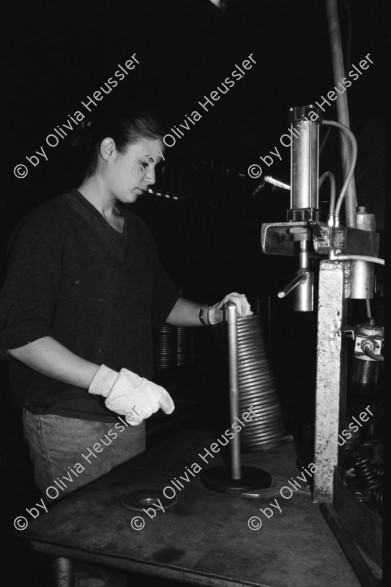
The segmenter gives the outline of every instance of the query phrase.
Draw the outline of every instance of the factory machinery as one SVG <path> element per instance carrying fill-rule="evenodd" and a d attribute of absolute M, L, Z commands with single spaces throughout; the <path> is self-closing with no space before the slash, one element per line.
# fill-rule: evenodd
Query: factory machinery
<path fill-rule="evenodd" d="M 290 154 L 290 185 L 268 178 L 263 179 L 290 191 L 290 204 L 285 221 L 263 224 L 261 228 L 261 245 L 263 253 L 273 255 L 297 256 L 298 267 L 293 279 L 276 294 L 282 299 L 291 294 L 294 310 L 301 312 L 317 311 L 317 345 L 316 390 L 313 461 L 316 466 L 312 490 L 313 501 L 317 503 L 352 565 L 365 585 L 375 585 L 374 579 L 356 545 L 380 567 L 382 563 L 383 459 L 382 425 L 383 421 L 382 372 L 384 362 L 384 326 L 375 322 L 371 302 L 374 298 L 375 266 L 384 265 L 384 260 L 379 258 L 379 236 L 376 232 L 375 216 L 363 206 L 357 206 L 354 178 L 354 170 L 357 157 L 357 144 L 350 126 L 346 92 L 337 96 L 338 121 L 324 119 L 320 110 L 311 104 L 289 108 L 290 135 L 292 139 Z M 319 135 L 321 126 L 336 128 L 340 134 L 344 182 L 337 199 L 335 176 L 330 170 L 319 176 Z M 336 84 L 345 76 L 336 0 L 326 0 L 334 80 Z M 364 300 L 367 319 L 361 324 L 348 324 L 348 318 L 354 312 L 348 312 L 352 300 Z M 326 179 L 330 183 L 329 211 L 325 219 L 319 215 L 319 188 Z M 341 214 L 343 202 L 345 206 L 344 219 Z M 236 469 L 232 464 L 232 479 Z"/>
<path fill-rule="evenodd" d="M 316 467 L 313 484 L 313 501 L 321 504 L 321 510 L 354 567 L 364 567 L 352 538 L 381 567 L 381 551 L 383 485 L 382 405 L 381 382 L 384 357 L 384 328 L 374 321 L 371 304 L 374 294 L 375 264 L 384 265 L 384 260 L 379 258 L 379 236 L 375 231 L 375 217 L 362 206 L 352 208 L 350 199 L 346 206 L 346 227 L 341 222 L 341 207 L 352 179 L 357 153 L 355 137 L 345 123 L 323 120 L 319 111 L 317 121 L 310 121 L 306 115 L 315 108 L 309 105 L 289 109 L 289 117 L 293 138 L 291 147 L 290 180 L 290 204 L 285 222 L 263 224 L 261 230 L 261 246 L 265 254 L 298 256 L 298 268 L 294 278 L 276 295 L 283 299 L 292 292 L 294 309 L 303 312 L 317 311 L 317 346 L 314 460 Z M 319 176 L 319 130 L 321 125 L 335 126 L 349 139 L 350 147 L 346 152 L 346 179 L 337 200 L 334 175 L 329 171 Z M 347 323 L 349 300 L 365 300 L 367 320 L 354 326 Z M 327 218 L 321 218 L 319 212 L 319 187 L 325 179 L 330 180 L 330 204 Z M 353 398 L 348 408 L 347 389 Z M 353 366 L 348 372 L 348 362 Z"/>
<path fill-rule="evenodd" d="M 363 566 L 356 543 L 381 567 L 381 524 L 383 495 L 382 392 L 382 370 L 384 358 L 384 326 L 376 323 L 371 302 L 374 296 L 375 265 L 384 265 L 384 260 L 379 258 L 379 236 L 376 232 L 375 217 L 366 207 L 357 205 L 354 177 L 357 149 L 356 139 L 350 129 L 347 96 L 343 93 L 338 95 L 336 102 L 338 121 L 325 119 L 320 109 L 311 104 L 289 108 L 290 134 L 292 138 L 290 156 L 290 185 L 269 177 L 263 180 L 290 192 L 290 204 L 285 221 L 262 224 L 261 230 L 261 247 L 264 254 L 298 257 L 298 268 L 290 282 L 276 294 L 281 299 L 292 295 L 294 310 L 301 312 L 317 312 L 317 348 L 314 453 L 311 457 L 316 466 L 312 490 L 313 501 L 320 504 L 321 510 L 353 566 L 365 584 L 372 585 L 372 578 Z M 225 493 L 243 495 L 247 492 L 262 496 L 262 489 L 270 486 L 270 474 L 257 468 L 240 466 L 240 440 L 238 435 L 231 444 L 231 468 L 215 467 L 204 472 L 201 479 L 208 488 Z M 244 326 L 237 319 L 234 303 L 226 307 L 229 353 L 231 422 L 239 417 L 241 372 L 240 347 L 237 338 Z M 319 175 L 319 135 L 321 126 L 336 128 L 340 134 L 344 183 L 337 198 L 335 175 L 330 170 Z M 336 0 L 326 0 L 334 80 L 336 84 L 345 76 Z M 367 319 L 359 324 L 348 324 L 350 300 L 364 300 Z M 326 218 L 320 216 L 319 189 L 326 179 L 330 186 L 329 210 Z M 258 448 L 262 446 L 263 436 L 273 433 L 280 441 L 284 431 L 266 430 L 264 422 L 250 439 Z M 267 407 L 267 394 L 272 392 L 263 386 L 258 393 L 261 408 Z M 348 389 L 354 400 L 347 403 Z M 343 203 L 346 211 L 342 217 Z"/>
<path fill-rule="evenodd" d="M 302 312 L 317 311 L 317 346 L 314 460 L 316 467 L 313 484 L 313 501 L 320 503 L 321 510 L 348 558 L 365 585 L 376 584 L 356 545 L 381 567 L 382 559 L 383 444 L 382 439 L 383 400 L 382 395 L 382 370 L 384 358 L 384 327 L 375 323 L 371 305 L 374 295 L 375 265 L 384 265 L 384 260 L 379 258 L 379 236 L 375 231 L 375 216 L 357 203 L 354 180 L 354 171 L 357 155 L 356 139 L 350 130 L 347 96 L 340 94 L 336 100 L 338 121 L 324 120 L 319 110 L 310 105 L 289 108 L 289 116 L 291 136 L 290 185 L 278 184 L 284 189 L 290 190 L 290 205 L 285 222 L 263 224 L 261 230 L 261 244 L 264 254 L 298 256 L 298 268 L 294 278 L 276 295 L 283 299 L 292 292 L 294 310 Z M 337 199 L 334 173 L 328 171 L 319 176 L 319 130 L 322 125 L 336 127 L 340 132 L 344 183 Z M 336 0 L 326 0 L 335 84 L 344 77 L 344 70 Z M 367 320 L 360 324 L 348 324 L 350 300 L 365 300 Z M 330 181 L 330 200 L 327 218 L 321 218 L 319 211 L 319 189 L 324 180 Z M 345 226 L 340 213 L 345 199 Z M 312 119 L 307 118 L 312 111 Z"/>
<path fill-rule="evenodd" d="M 384 264 L 383 260 L 378 258 L 378 235 L 375 231 L 375 217 L 362 206 L 358 206 L 355 221 L 356 227 L 342 225 L 340 217 L 341 205 L 353 173 L 357 150 L 355 138 L 349 129 L 341 123 L 324 120 L 320 117 L 312 123 L 306 115 L 315 108 L 309 105 L 290 109 L 289 114 L 292 132 L 298 137 L 292 141 L 291 152 L 290 205 L 285 222 L 263 224 L 261 231 L 261 245 L 264 253 L 278 255 L 296 255 L 299 261 L 296 276 L 277 294 L 282 299 L 292 292 L 294 296 L 293 306 L 295 310 L 305 312 L 313 311 L 315 306 L 314 293 L 315 271 L 319 269 L 317 301 L 318 310 L 315 445 L 315 463 L 317 467 L 314 484 L 314 501 L 329 502 L 333 501 L 334 469 L 338 464 L 338 453 L 341 443 L 340 434 L 345 427 L 346 417 L 346 340 L 349 336 L 355 340 L 355 352 L 354 375 L 356 390 L 361 381 L 363 386 L 378 387 L 383 353 L 384 327 L 375 324 L 370 305 L 374 290 L 374 264 Z M 319 125 L 334 125 L 349 137 L 351 145 L 351 159 L 346 179 L 337 202 L 335 195 L 335 180 L 330 171 L 319 177 Z M 347 300 L 360 299 L 367 301 L 368 322 L 354 327 L 347 324 Z M 331 192 L 328 219 L 319 219 L 319 184 L 327 177 L 331 178 Z"/>
<path fill-rule="evenodd" d="M 378 257 L 380 236 L 375 232 L 375 217 L 362 206 L 356 208 L 350 222 L 356 226 L 343 226 L 341 218 L 341 207 L 353 175 L 358 147 L 353 133 L 342 123 L 323 119 L 319 110 L 313 104 L 289 109 L 292 141 L 290 186 L 269 177 L 265 180 L 290 191 L 290 205 L 285 222 L 263 224 L 261 230 L 261 244 L 264 254 L 298 256 L 298 269 L 292 280 L 275 295 L 282 299 L 292 294 L 294 310 L 302 312 L 317 311 L 317 341 L 316 396 L 314 454 L 309 457 L 316 465 L 313 484 L 313 501 L 330 505 L 340 501 L 339 486 L 350 492 L 351 498 L 363 506 L 380 521 L 382 506 L 383 451 L 381 438 L 382 412 L 381 384 L 384 355 L 384 328 L 372 318 L 371 301 L 374 295 L 375 265 L 383 265 L 384 261 Z M 206 487 L 226 493 L 243 495 L 247 492 L 262 496 L 262 489 L 270 486 L 270 479 L 266 471 L 240 466 L 241 441 L 238 436 L 231 444 L 231 470 L 219 467 L 207 470 L 202 476 Z M 348 137 L 350 144 L 346 177 L 337 200 L 334 174 L 328 171 L 319 176 L 319 131 L 321 125 L 335 127 Z M 235 304 L 228 304 L 227 309 L 231 422 L 238 418 L 243 385 L 240 377 L 241 357 L 240 333 L 247 319 L 236 319 Z M 368 317 L 364 323 L 353 326 L 347 322 L 349 300 L 364 300 Z M 319 208 L 319 187 L 326 178 L 330 180 L 330 203 L 327 218 L 321 218 Z M 264 411 L 272 390 L 259 382 L 256 399 Z M 257 449 L 264 447 L 261 436 L 269 433 L 262 421 L 255 437 Z M 354 400 L 347 409 L 347 387 L 353 392 Z M 353 353 L 351 373 L 347 369 L 349 349 Z M 317 113 L 316 120 L 310 120 L 309 112 Z M 326 518 L 332 524 L 328 510 L 323 508 Z M 372 545 L 375 550 L 379 540 L 373 539 Z M 278 441 L 283 439 L 283 431 L 279 431 Z M 357 512 L 348 513 L 356 517 Z"/>

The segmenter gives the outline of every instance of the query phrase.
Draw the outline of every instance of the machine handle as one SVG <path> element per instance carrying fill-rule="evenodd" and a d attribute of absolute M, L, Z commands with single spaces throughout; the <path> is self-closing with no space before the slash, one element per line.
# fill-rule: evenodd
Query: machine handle
<path fill-rule="evenodd" d="M 283 298 L 287 296 L 291 291 L 295 289 L 298 285 L 303 284 L 307 281 L 308 277 L 307 272 L 303 271 L 301 271 L 295 277 L 292 281 L 288 283 L 286 287 L 282 290 L 278 292 L 278 296 L 279 298 Z"/>

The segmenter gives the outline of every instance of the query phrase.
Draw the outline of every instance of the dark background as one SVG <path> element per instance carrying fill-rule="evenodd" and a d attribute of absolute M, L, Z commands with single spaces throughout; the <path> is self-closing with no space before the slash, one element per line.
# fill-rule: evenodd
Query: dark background
<path fill-rule="evenodd" d="M 259 158 L 278 145 L 283 159 L 266 172 L 289 184 L 289 150 L 280 146 L 279 138 L 288 129 L 287 114 L 291 106 L 314 103 L 334 87 L 324 2 L 309 0 L 227 0 L 224 12 L 207 0 L 141 0 L 108 2 L 38 1 L 13 3 L 3 21 L 2 45 L 3 65 L 3 191 L 0 196 L 0 276 L 4 274 L 6 243 L 15 224 L 30 208 L 77 185 L 78 177 L 62 141 L 55 149 L 45 145 L 45 137 L 77 110 L 87 111 L 80 105 L 135 53 L 140 63 L 104 100 L 114 97 L 137 99 L 157 112 L 168 129 L 180 123 L 194 109 L 203 116 L 175 146 L 167 149 L 157 185 L 184 198 L 177 202 L 146 195 L 132 208 L 150 224 L 167 270 L 187 298 L 213 304 L 230 291 L 245 292 L 254 309 L 264 314 L 288 430 L 293 431 L 310 417 L 313 410 L 315 354 L 315 314 L 292 314 L 289 300 L 276 300 L 277 289 L 289 281 L 296 268 L 296 259 L 263 256 L 260 247 L 260 230 L 262 222 L 284 221 L 289 203 L 287 192 L 266 187 L 255 196 L 251 194 L 260 181 L 248 178 L 247 167 L 254 162 L 263 165 Z M 375 213 L 383 250 L 385 221 L 385 100 L 386 54 L 390 39 L 384 2 L 339 1 L 342 34 L 347 71 L 369 53 L 374 63 L 348 90 L 351 125 L 358 141 L 359 155 L 355 173 L 358 203 Z M 5 363 L 0 365 L 6 419 L 3 429 L 2 475 L 8 487 L 4 501 L 14 501 L 7 515 L 21 513 L 30 493 L 31 473 L 18 425 L 18 413 L 12 407 L 7 390 Z M 257 64 L 207 113 L 197 103 L 210 94 L 251 52 Z M 339 138 L 334 130 L 330 132 L 320 157 L 320 173 L 329 169 L 337 174 L 338 188 L 342 187 Z M 25 160 L 43 145 L 49 159 L 32 168 Z M 16 179 L 12 168 L 24 162 L 30 171 L 26 179 Z M 322 220 L 327 212 L 328 196 L 326 186 L 320 192 Z M 357 304 L 356 322 L 365 318 L 365 304 Z M 328 108 L 326 118 L 336 119 L 335 105 Z"/>
<path fill-rule="evenodd" d="M 3 247 L 15 222 L 31 207 L 78 184 L 78 178 L 61 139 L 57 147 L 46 146 L 45 137 L 77 110 L 87 113 L 82 104 L 135 52 L 140 63 L 104 100 L 130 97 L 154 108 L 169 128 L 180 123 L 195 108 L 203 116 L 174 147 L 166 149 L 166 164 L 161 171 L 160 186 L 187 197 L 186 204 L 142 201 L 135 207 L 151 225 L 168 271 L 187 295 L 210 303 L 233 288 L 245 291 L 253 303 L 268 285 L 276 263 L 260 258 L 259 231 L 262 221 L 283 221 L 288 203 L 287 192 L 267 188 L 256 197 L 250 196 L 258 183 L 247 176 L 248 165 L 261 162 L 264 171 L 289 183 L 289 150 L 279 145 L 279 138 L 288 129 L 287 114 L 290 106 L 312 103 L 334 87 L 324 3 L 309 0 L 227 1 L 225 13 L 206 0 L 147 0 L 109 3 L 83 2 L 16 2 L 6 26 L 3 52 L 6 56 L 4 121 L 8 132 L 4 152 L 6 188 L 1 197 L 1 243 Z M 348 90 L 351 124 L 359 143 L 359 156 L 355 174 L 359 202 L 377 215 L 377 228 L 384 229 L 384 135 L 385 101 L 383 93 L 387 39 L 385 11 L 380 0 L 368 3 L 340 1 L 340 15 L 346 61 L 357 64 L 369 52 L 374 63 Z M 257 65 L 206 113 L 197 103 L 214 89 L 252 52 Z M 332 131 L 322 152 L 320 172 L 331 169 L 340 177 L 339 137 Z M 259 159 L 277 144 L 284 159 L 268 170 Z M 49 159 L 34 168 L 25 160 L 43 145 Z M 19 163 L 25 163 L 30 171 L 25 179 L 16 179 L 11 170 Z M 327 209 L 327 187 L 321 194 L 322 210 Z M 334 103 L 324 115 L 336 119 Z M 103 103 L 91 107 L 97 111 Z"/>

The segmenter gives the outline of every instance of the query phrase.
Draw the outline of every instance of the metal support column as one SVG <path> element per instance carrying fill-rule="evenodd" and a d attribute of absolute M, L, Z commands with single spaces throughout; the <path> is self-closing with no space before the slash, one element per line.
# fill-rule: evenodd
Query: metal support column
<path fill-rule="evenodd" d="M 320 264 L 319 282 L 317 356 L 315 435 L 315 451 L 314 461 L 316 468 L 314 479 L 313 502 L 333 502 L 334 467 L 338 465 L 338 435 L 345 416 L 346 398 L 346 368 L 345 343 L 343 333 L 345 327 L 346 305 L 346 273 L 348 269 L 348 264 L 341 262 L 333 262 L 324 259 Z"/>

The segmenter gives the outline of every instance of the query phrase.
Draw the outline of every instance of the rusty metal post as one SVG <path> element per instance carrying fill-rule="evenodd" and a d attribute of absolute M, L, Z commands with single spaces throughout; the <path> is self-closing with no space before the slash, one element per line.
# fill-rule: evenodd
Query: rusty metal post
<path fill-rule="evenodd" d="M 333 502 L 334 469 L 338 462 L 338 435 L 345 415 L 346 399 L 346 368 L 345 343 L 343 333 L 345 328 L 347 288 L 347 273 L 349 264 L 342 262 L 333 262 L 324 259 L 320 263 L 318 305 L 317 360 L 316 393 L 315 434 L 315 449 L 314 462 L 317 468 L 314 477 L 313 502 Z"/>

